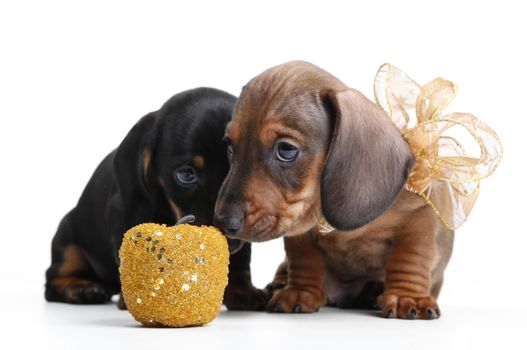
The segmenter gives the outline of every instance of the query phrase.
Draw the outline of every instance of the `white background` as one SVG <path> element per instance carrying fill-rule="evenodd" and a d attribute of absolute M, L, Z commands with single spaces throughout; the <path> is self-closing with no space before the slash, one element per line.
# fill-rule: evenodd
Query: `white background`
<path fill-rule="evenodd" d="M 30 1 L 1 1 L 0 6 L 0 197 L 1 233 L 0 274 L 1 348 L 88 348 L 121 345 L 131 348 L 181 346 L 182 341 L 197 347 L 202 341 L 214 347 L 255 348 L 332 345 L 359 348 L 420 346 L 426 348 L 462 348 L 467 346 L 514 348 L 526 347 L 527 306 L 525 302 L 527 234 L 525 226 L 527 128 L 525 102 L 526 86 L 525 9 L 509 1 L 489 2 L 440 1 L 435 3 L 396 1 L 358 3 L 329 1 L 264 1 L 260 2 L 196 1 L 175 2 Z M 373 77 L 379 65 L 389 61 L 423 84 L 440 75 L 459 84 L 459 95 L 449 110 L 471 112 L 492 126 L 501 137 L 506 154 L 496 173 L 482 184 L 482 192 L 468 222 L 456 233 L 455 247 L 440 300 L 443 316 L 438 322 L 385 320 L 363 312 L 325 310 L 315 315 L 282 315 L 224 312 L 207 327 L 177 330 L 150 330 L 138 328 L 127 312 L 118 312 L 113 305 L 84 307 L 44 303 L 43 294 L 44 272 L 50 262 L 50 241 L 62 216 L 73 207 L 97 163 L 120 142 L 132 125 L 143 115 L 157 108 L 174 93 L 198 86 L 212 86 L 237 94 L 249 79 L 267 68 L 296 58 L 314 62 L 372 98 Z M 276 241 L 254 246 L 253 278 L 257 287 L 266 285 L 283 256 L 282 242 Z"/>

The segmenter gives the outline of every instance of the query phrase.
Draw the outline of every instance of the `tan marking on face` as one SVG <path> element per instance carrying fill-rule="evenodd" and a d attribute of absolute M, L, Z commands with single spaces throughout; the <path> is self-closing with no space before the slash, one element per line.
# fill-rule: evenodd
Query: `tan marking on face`
<path fill-rule="evenodd" d="M 251 176 L 249 182 L 245 195 L 245 199 L 248 205 L 245 220 L 245 228 L 242 239 L 245 235 L 252 240 L 262 240 L 269 239 L 268 234 L 273 233 L 278 234 L 274 229 L 277 224 L 276 210 L 283 198 L 282 194 L 279 191 L 266 176 L 256 173 Z"/>
<path fill-rule="evenodd" d="M 310 172 L 304 181 L 304 185 L 300 191 L 293 193 L 288 193 L 282 207 L 281 211 L 284 217 L 288 217 L 291 221 L 290 226 L 285 236 L 295 236 L 304 233 L 317 225 L 322 216 L 320 206 L 320 184 L 319 180 L 322 172 L 325 158 L 326 150 L 323 150 L 315 156 Z"/>
<path fill-rule="evenodd" d="M 166 189 L 165 184 L 162 178 L 158 178 L 158 181 L 160 185 L 163 189 L 167 200 L 168 201 L 172 211 L 175 216 L 177 222 L 180 218 L 184 216 L 182 211 L 174 202 L 169 196 L 166 192 Z"/>
<path fill-rule="evenodd" d="M 300 144 L 303 139 L 302 134 L 296 130 L 291 128 L 284 124 L 282 120 L 277 116 L 272 116 L 267 118 L 262 121 L 262 125 L 260 129 L 259 136 L 261 142 L 264 146 L 271 147 L 275 141 L 279 138 L 285 138 L 289 139 L 294 142 Z"/>
<path fill-rule="evenodd" d="M 177 219 L 178 220 L 184 216 L 183 213 L 179 207 L 171 200 L 169 200 L 169 203 L 171 208 Z"/>
<path fill-rule="evenodd" d="M 151 150 L 148 149 L 144 151 L 143 158 L 143 175 L 145 179 L 147 178 L 147 174 L 150 164 L 151 164 L 152 154 Z"/>
<path fill-rule="evenodd" d="M 192 162 L 193 166 L 198 169 L 203 169 L 205 164 L 205 160 L 203 156 L 199 155 L 197 155 L 193 157 Z"/>
<path fill-rule="evenodd" d="M 226 136 L 228 136 L 231 140 L 234 143 L 238 142 L 241 136 L 241 132 L 239 122 L 237 119 L 231 121 L 227 124 L 226 131 Z"/>
<path fill-rule="evenodd" d="M 71 244 L 64 247 L 63 260 L 58 270 L 58 276 L 66 276 L 74 274 L 84 270 L 88 267 L 87 262 L 80 248 L 75 245 Z"/>

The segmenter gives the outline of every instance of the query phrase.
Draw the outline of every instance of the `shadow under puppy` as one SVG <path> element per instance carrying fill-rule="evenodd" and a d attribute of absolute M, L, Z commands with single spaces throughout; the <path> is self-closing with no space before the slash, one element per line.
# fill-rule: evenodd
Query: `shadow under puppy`
<path fill-rule="evenodd" d="M 232 120 L 226 130 L 231 167 L 220 192 L 216 206 L 215 222 L 229 237 L 249 241 L 263 241 L 284 236 L 286 259 L 279 268 L 273 282 L 274 292 L 267 309 L 276 312 L 315 312 L 322 304 L 346 308 L 372 308 L 378 305 L 386 317 L 431 319 L 439 317 L 440 311 L 436 302 L 443 280 L 443 272 L 450 257 L 453 243 L 453 232 L 443 226 L 432 210 L 420 196 L 402 189 L 415 162 L 401 133 L 380 107 L 327 72 L 309 63 L 296 61 L 272 68 L 251 80 L 243 89 Z M 320 233 L 319 222 L 324 217 L 336 230 L 326 235 Z"/>
<path fill-rule="evenodd" d="M 196 218 L 196 224 L 212 224 L 213 210 L 218 191 L 229 167 L 223 137 L 225 126 L 231 117 L 236 98 L 226 92 L 209 88 L 199 88 L 177 94 L 170 99 L 157 111 L 144 116 L 131 130 L 119 146 L 102 161 L 89 181 L 76 207 L 64 217 L 52 242 L 52 263 L 46 273 L 45 297 L 49 301 L 83 304 L 104 303 L 110 300 L 112 295 L 120 292 L 118 251 L 124 234 L 128 229 L 140 223 L 151 222 L 173 225 L 184 215 L 193 214 Z M 252 286 L 249 266 L 251 251 L 250 244 L 244 244 L 236 254 L 231 255 L 229 281 L 225 297 L 225 303 L 229 309 L 264 309 L 267 301 L 265 294 Z M 119 307 L 124 308 L 124 301 L 120 297 Z M 229 240 L 231 245 L 236 246 L 238 241 Z"/>

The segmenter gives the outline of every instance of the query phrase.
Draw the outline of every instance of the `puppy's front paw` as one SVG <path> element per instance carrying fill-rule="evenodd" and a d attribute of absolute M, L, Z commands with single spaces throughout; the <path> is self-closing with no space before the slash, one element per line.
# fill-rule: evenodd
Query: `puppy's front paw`
<path fill-rule="evenodd" d="M 425 296 L 405 295 L 405 293 L 400 291 L 393 291 L 387 290 L 379 297 L 378 302 L 380 308 L 384 316 L 388 318 L 415 319 L 437 319 L 441 315 L 440 310 L 435 300 L 432 296 Z"/>
<path fill-rule="evenodd" d="M 52 280 L 46 288 L 46 297 L 48 301 L 55 301 L 76 304 L 100 304 L 108 302 L 110 299 L 111 295 L 107 293 L 103 285 L 97 282 L 73 277 L 63 277 Z"/>
<path fill-rule="evenodd" d="M 264 311 L 270 298 L 270 294 L 267 291 L 258 289 L 253 286 L 228 286 L 224 296 L 224 303 L 228 310 L 245 311 Z"/>
<path fill-rule="evenodd" d="M 276 290 L 267 307 L 267 310 L 271 312 L 290 313 L 310 313 L 318 311 L 318 309 L 326 303 L 326 297 L 324 292 L 316 288 L 304 289 L 287 285 L 282 289 Z"/>

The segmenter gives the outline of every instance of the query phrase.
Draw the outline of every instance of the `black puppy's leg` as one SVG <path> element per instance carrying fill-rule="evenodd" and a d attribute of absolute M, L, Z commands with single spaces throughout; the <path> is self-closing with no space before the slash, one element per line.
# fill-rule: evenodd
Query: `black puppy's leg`
<path fill-rule="evenodd" d="M 127 310 L 127 306 L 123 296 L 122 291 L 119 295 L 117 303 L 117 308 L 120 310 Z"/>
<path fill-rule="evenodd" d="M 362 285 L 362 289 L 358 288 L 358 286 L 354 286 L 345 294 L 335 302 L 334 306 L 343 309 L 367 309 L 365 310 L 377 309 L 379 308 L 377 301 L 378 297 L 384 292 L 384 284 L 379 281 L 369 281 Z"/>
<path fill-rule="evenodd" d="M 250 266 L 251 254 L 251 243 L 246 243 L 239 251 L 234 254 L 230 255 L 229 276 L 229 282 L 224 295 L 224 303 L 229 310 L 261 311 L 265 309 L 270 296 L 268 293 L 253 286 L 251 278 Z"/>
<path fill-rule="evenodd" d="M 45 299 L 49 301 L 79 304 L 97 304 L 104 303 L 110 300 L 111 295 L 107 292 L 103 283 L 99 282 L 89 265 L 87 260 L 81 248 L 77 245 L 73 243 L 73 228 L 72 217 L 74 210 L 64 217 L 52 242 L 52 262 L 46 273 Z"/>

